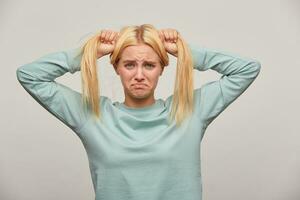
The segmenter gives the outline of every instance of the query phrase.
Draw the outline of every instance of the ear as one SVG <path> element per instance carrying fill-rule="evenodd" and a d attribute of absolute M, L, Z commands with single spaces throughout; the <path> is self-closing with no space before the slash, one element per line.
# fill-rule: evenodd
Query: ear
<path fill-rule="evenodd" d="M 160 75 L 160 77 L 163 73 L 165 67 L 162 67 L 162 69 Z"/>
<path fill-rule="evenodd" d="M 115 71 L 118 76 L 119 74 L 118 69 L 116 64 L 113 65 Z"/>

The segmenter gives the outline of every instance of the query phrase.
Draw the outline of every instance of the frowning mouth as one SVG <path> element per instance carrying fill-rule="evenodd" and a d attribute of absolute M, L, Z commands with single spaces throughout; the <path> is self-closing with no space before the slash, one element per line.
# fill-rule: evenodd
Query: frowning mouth
<path fill-rule="evenodd" d="M 133 86 L 147 86 L 144 84 L 133 84 Z"/>
<path fill-rule="evenodd" d="M 138 88 L 144 88 L 148 86 L 144 84 L 143 84 L 134 84 L 133 87 Z"/>

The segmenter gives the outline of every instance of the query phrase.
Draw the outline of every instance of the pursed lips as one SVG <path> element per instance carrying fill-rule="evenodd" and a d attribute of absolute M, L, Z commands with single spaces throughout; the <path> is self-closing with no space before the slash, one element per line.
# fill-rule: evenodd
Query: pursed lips
<path fill-rule="evenodd" d="M 133 84 L 133 86 L 138 87 L 146 87 L 146 85 L 144 84 Z"/>

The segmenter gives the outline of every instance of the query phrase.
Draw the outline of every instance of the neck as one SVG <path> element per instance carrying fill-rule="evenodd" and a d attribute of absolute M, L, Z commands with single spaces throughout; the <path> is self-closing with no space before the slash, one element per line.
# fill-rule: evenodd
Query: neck
<path fill-rule="evenodd" d="M 124 104 L 129 107 L 137 108 L 141 108 L 144 107 L 149 106 L 155 103 L 155 100 L 153 96 L 151 98 L 139 99 L 132 99 L 127 97 L 126 99 L 125 97 L 125 101 Z"/>

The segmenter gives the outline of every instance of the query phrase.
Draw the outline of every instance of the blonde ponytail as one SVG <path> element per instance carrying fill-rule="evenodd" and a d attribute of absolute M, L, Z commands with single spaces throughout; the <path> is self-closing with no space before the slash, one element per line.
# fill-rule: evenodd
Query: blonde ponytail
<path fill-rule="evenodd" d="M 101 115 L 99 105 L 99 98 L 100 88 L 99 86 L 97 72 L 98 74 L 97 67 L 97 48 L 100 43 L 100 39 L 101 31 L 100 32 L 96 34 L 92 37 L 83 45 L 82 49 L 81 70 L 82 93 L 82 96 L 84 104 L 90 106 L 95 116 L 99 119 L 101 119 Z"/>
<path fill-rule="evenodd" d="M 193 94 L 194 89 L 193 80 L 193 62 L 190 50 L 185 42 L 182 37 L 178 37 L 177 44 L 178 51 L 177 56 L 177 61 L 176 76 L 174 89 L 173 94 L 173 99 L 171 111 L 170 115 L 171 120 L 176 120 L 176 125 L 180 125 L 188 116 L 188 115 L 192 113 L 194 109 Z"/>

